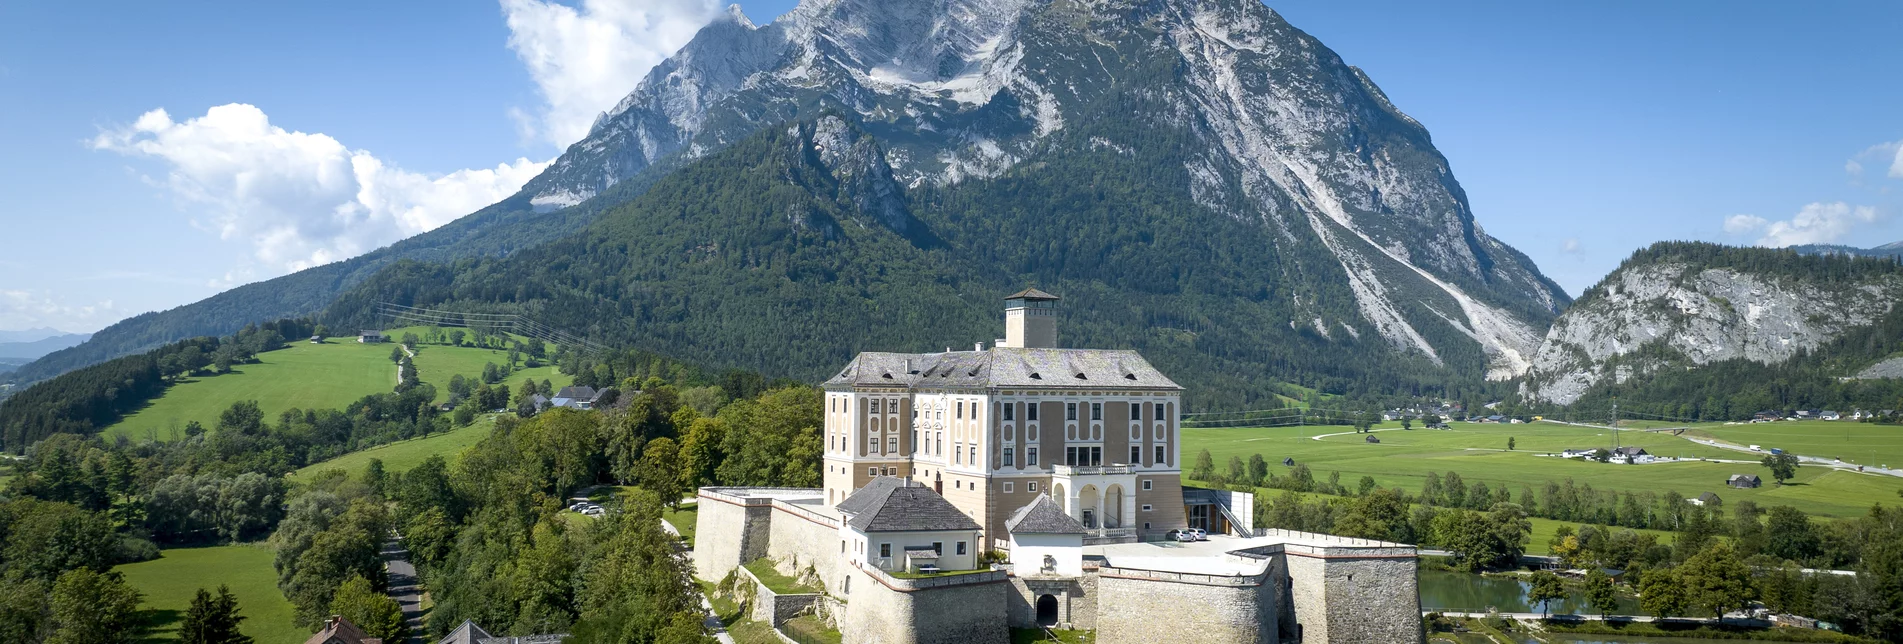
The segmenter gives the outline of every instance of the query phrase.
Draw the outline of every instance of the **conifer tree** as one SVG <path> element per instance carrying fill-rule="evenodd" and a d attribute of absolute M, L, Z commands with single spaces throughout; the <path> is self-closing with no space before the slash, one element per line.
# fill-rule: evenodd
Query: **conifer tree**
<path fill-rule="evenodd" d="M 199 589 L 191 603 L 178 631 L 182 644 L 253 644 L 254 639 L 239 632 L 239 624 L 246 618 L 238 614 L 237 600 L 225 585 L 220 585 L 215 597 L 203 587 Z"/>

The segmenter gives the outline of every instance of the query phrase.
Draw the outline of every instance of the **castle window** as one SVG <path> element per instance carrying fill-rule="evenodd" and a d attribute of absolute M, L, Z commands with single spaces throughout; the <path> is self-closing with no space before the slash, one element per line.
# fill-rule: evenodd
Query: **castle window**
<path fill-rule="evenodd" d="M 1077 420 L 1078 409 L 1077 408 L 1077 403 L 1067 403 L 1066 416 L 1067 420 L 1073 421 Z"/>
<path fill-rule="evenodd" d="M 1004 482 L 1002 485 L 1003 492 L 1008 493 L 1014 493 L 1014 482 Z"/>
<path fill-rule="evenodd" d="M 1148 512 L 1153 510 L 1153 506 L 1149 504 L 1144 504 L 1141 508 L 1142 511 Z M 1147 523 L 1146 526 L 1147 528 Z"/>
<path fill-rule="evenodd" d="M 897 413 L 899 404 L 897 399 L 888 400 L 887 408 L 888 406 L 888 412 Z"/>
<path fill-rule="evenodd" d="M 961 400 L 960 402 L 956 403 L 955 418 L 959 419 L 963 419 L 964 404 Z"/>
<path fill-rule="evenodd" d="M 1035 401 L 1028 401 L 1026 404 L 1026 421 L 1038 421 L 1038 403 Z"/>
<path fill-rule="evenodd" d="M 1154 407 L 1154 416 L 1153 420 L 1162 420 L 1164 417 L 1165 404 L 1161 403 L 1156 403 Z"/>
<path fill-rule="evenodd" d="M 888 453 L 898 453 L 897 436 L 887 437 L 887 449 Z"/>
<path fill-rule="evenodd" d="M 1027 455 L 1026 464 L 1030 466 L 1034 466 L 1038 465 L 1038 447 L 1027 447 Z M 1034 486 L 1031 491 L 1036 491 Z M 1035 482 L 1031 484 L 1035 486 Z"/>
<path fill-rule="evenodd" d="M 980 464 L 977 447 L 974 445 L 969 447 L 969 460 L 971 464 L 976 465 Z"/>
<path fill-rule="evenodd" d="M 1035 494 L 1038 490 L 1038 484 L 1035 480 L 1027 483 L 1027 491 Z"/>
<path fill-rule="evenodd" d="M 942 556 L 943 546 L 942 542 L 932 542 L 932 548 L 936 554 Z"/>
<path fill-rule="evenodd" d="M 1153 482 L 1147 479 L 1143 481 L 1142 480 L 1141 489 L 1145 491 L 1149 491 L 1153 489 Z"/>
<path fill-rule="evenodd" d="M 1142 405 L 1139 403 L 1130 405 L 1131 415 L 1131 420 L 1136 421 L 1141 421 L 1141 415 Z"/>
<path fill-rule="evenodd" d="M 1130 459 L 1129 463 L 1133 465 L 1140 464 L 1141 456 L 1141 446 L 1132 446 L 1130 449 Z"/>
<path fill-rule="evenodd" d="M 891 543 L 882 543 L 880 549 L 880 558 L 891 558 Z M 1145 506 L 1146 511 L 1149 506 Z"/>
<path fill-rule="evenodd" d="M 1010 421 L 1014 420 L 1014 413 L 1015 405 L 1006 403 L 1002 407 L 1002 420 L 1006 421 Z"/>
<path fill-rule="evenodd" d="M 956 544 L 956 555 L 963 555 L 967 554 L 967 543 L 963 541 L 958 541 Z"/>
<path fill-rule="evenodd" d="M 868 467 L 868 476 L 879 476 L 879 469 L 876 467 Z"/>
<path fill-rule="evenodd" d="M 1091 403 L 1091 420 L 1096 421 L 1101 421 L 1103 418 L 1103 411 L 1101 403 Z"/>
<path fill-rule="evenodd" d="M 1010 467 L 1015 465 L 1014 456 L 1014 449 L 1010 447 L 1006 447 L 1002 449 L 1002 461 L 1004 466 Z M 1008 489 L 1011 484 L 1007 483 L 1007 492 L 1011 490 Z"/>
<path fill-rule="evenodd" d="M 1157 445 L 1155 448 L 1155 456 L 1154 463 L 1160 465 L 1166 463 L 1166 446 L 1162 445 Z"/>
<path fill-rule="evenodd" d="M 868 450 L 875 453 L 878 451 L 878 438 L 875 436 L 869 436 L 868 439 L 869 443 Z"/>
<path fill-rule="evenodd" d="M 955 445 L 952 453 L 954 460 L 954 464 L 962 464 L 963 462 L 962 458 L 963 456 L 962 450 L 959 450 Z"/>

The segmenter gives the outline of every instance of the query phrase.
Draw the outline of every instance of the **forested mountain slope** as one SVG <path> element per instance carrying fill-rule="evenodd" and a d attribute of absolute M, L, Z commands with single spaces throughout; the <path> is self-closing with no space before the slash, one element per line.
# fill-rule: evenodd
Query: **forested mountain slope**
<path fill-rule="evenodd" d="M 1522 389 L 1532 401 L 1565 404 L 1614 396 L 1633 403 L 1673 401 L 1674 413 L 1693 413 L 1711 419 L 1745 417 L 1758 410 L 1831 405 L 1884 405 L 1897 403 L 1898 381 L 1882 379 L 1848 379 L 1903 348 L 1903 265 L 1893 260 L 1837 255 L 1804 255 L 1792 250 L 1730 247 L 1704 243 L 1664 242 L 1638 252 L 1568 309 L 1551 327 Z"/>

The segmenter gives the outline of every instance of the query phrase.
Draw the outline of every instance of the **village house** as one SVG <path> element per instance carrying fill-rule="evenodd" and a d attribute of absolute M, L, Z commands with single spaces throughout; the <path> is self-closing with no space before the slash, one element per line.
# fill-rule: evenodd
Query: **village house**
<path fill-rule="evenodd" d="M 1728 478 L 1727 485 L 1733 488 L 1744 489 L 1757 488 L 1761 486 L 1761 480 L 1759 476 L 1750 474 L 1733 474 Z"/>
<path fill-rule="evenodd" d="M 359 335 L 358 342 L 367 344 L 380 343 L 386 341 L 386 336 L 379 330 L 362 330 Z"/>
<path fill-rule="evenodd" d="M 1722 499 L 1714 493 L 1709 491 L 1702 493 L 1696 497 L 1686 499 L 1687 502 L 1695 505 L 1713 507 L 1722 506 Z"/>

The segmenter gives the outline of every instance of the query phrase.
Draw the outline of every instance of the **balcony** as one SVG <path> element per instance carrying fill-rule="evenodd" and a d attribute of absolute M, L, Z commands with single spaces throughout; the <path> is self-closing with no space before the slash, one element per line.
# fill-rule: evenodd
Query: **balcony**
<path fill-rule="evenodd" d="M 1072 477 L 1081 476 L 1108 475 L 1125 475 L 1135 473 L 1134 469 L 1129 465 L 1116 464 L 1100 466 L 1074 466 L 1058 464 L 1053 466 L 1053 473 L 1058 476 Z"/>

